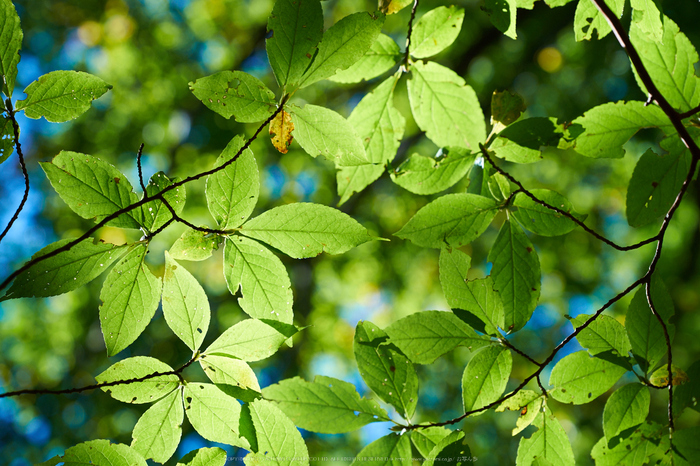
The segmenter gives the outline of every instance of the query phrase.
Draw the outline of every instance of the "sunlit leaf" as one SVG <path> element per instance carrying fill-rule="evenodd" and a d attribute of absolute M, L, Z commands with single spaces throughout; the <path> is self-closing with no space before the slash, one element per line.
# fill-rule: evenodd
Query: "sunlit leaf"
<path fill-rule="evenodd" d="M 323 252 L 330 254 L 340 254 L 371 239 L 366 229 L 346 214 L 340 211 L 320 204 L 304 203 L 293 203 L 271 209 L 245 223 L 241 228 L 240 233 L 266 243 L 272 246 L 293 258 L 305 258 L 317 256 Z"/>
<path fill-rule="evenodd" d="M 488 260 L 494 264 L 491 271 L 494 287 L 498 292 L 504 307 L 504 330 L 510 333 L 520 330 L 529 320 L 538 302 L 541 287 L 540 278 L 541 274 L 538 256 L 531 242 L 519 226 L 511 221 L 506 221 L 501 228 L 500 232 L 489 254 Z"/>
<path fill-rule="evenodd" d="M 98 465 L 121 466 L 147 466 L 145 459 L 138 453 L 127 445 L 121 444 L 114 444 L 107 440 L 100 439 L 84 442 L 67 449 L 62 457 L 53 457 L 60 463 L 66 466 L 75 466 L 91 464 Z"/>
<path fill-rule="evenodd" d="M 266 48 L 269 61 L 277 81 L 282 88 L 294 86 L 298 82 L 311 62 L 317 46 L 323 35 L 323 14 L 321 5 L 319 0 L 300 1 L 294 0 L 277 0 L 270 16 L 267 27 L 268 35 L 266 42 Z"/>
<path fill-rule="evenodd" d="M 631 0 L 631 6 L 633 10 L 632 15 L 632 20 L 642 33 L 643 33 L 650 39 L 658 43 L 662 42 L 663 32 L 662 16 L 657 5 L 658 0 Z"/>
<path fill-rule="evenodd" d="M 521 438 L 518 448 L 518 452 L 516 462 L 516 466 L 528 466 L 534 464 L 538 464 L 537 460 L 544 460 L 553 465 L 569 466 L 575 464 L 574 456 L 569 438 L 559 422 L 551 412 L 549 408 L 545 405 L 543 409 L 535 419 L 533 423 L 538 429 L 528 438 Z"/>
<path fill-rule="evenodd" d="M 213 251 L 217 249 L 223 240 L 221 236 L 191 229 L 187 229 L 173 244 L 169 251 L 172 258 L 178 260 L 200 261 L 212 257 Z"/>
<path fill-rule="evenodd" d="M 313 432 L 326 433 L 340 433 L 352 431 L 369 423 L 389 421 L 388 415 L 373 399 L 361 398 L 352 384 L 330 377 L 316 376 L 313 382 L 308 382 L 298 377 L 287 379 L 263 389 L 263 398 L 276 402 L 279 407 L 286 415 L 290 417 L 296 426 Z"/>
<path fill-rule="evenodd" d="M 640 23 L 633 22 L 630 28 L 630 40 L 637 50 L 646 69 L 659 91 L 673 107 L 679 111 L 684 112 L 694 108 L 700 104 L 700 79 L 695 72 L 695 64 L 700 60 L 697 51 L 686 35 L 682 33 L 676 23 L 664 15 L 663 20 L 663 36 L 661 42 L 656 41 L 642 30 Z M 635 70 L 635 77 L 639 86 L 646 95 L 646 90 Z"/>
<path fill-rule="evenodd" d="M 577 335 L 577 339 L 582 346 L 587 349 L 591 355 L 595 355 L 609 351 L 615 351 L 619 356 L 626 357 L 631 349 L 631 345 L 624 326 L 613 317 L 606 315 L 600 315 Z M 570 320 L 575 328 L 581 327 L 592 315 L 580 314 L 574 318 Z"/>
<path fill-rule="evenodd" d="M 660 447 L 658 439 L 661 435 L 668 435 L 668 429 L 648 420 L 628 436 L 620 439 L 619 443 L 609 443 L 605 436 L 596 443 L 591 451 L 591 455 L 598 465 L 604 466 L 625 465 L 642 465 L 647 463 L 649 457 L 655 453 L 662 453 L 663 451 Z M 675 443 L 676 433 L 674 433 L 674 445 Z"/>
<path fill-rule="evenodd" d="M 395 172 L 391 172 L 391 177 L 394 182 L 405 189 L 416 194 L 435 194 L 449 188 L 466 176 L 472 168 L 476 155 L 460 148 L 444 148 L 439 150 L 435 157 L 430 157 L 414 154 L 397 168 Z"/>
<path fill-rule="evenodd" d="M 411 36 L 410 49 L 410 54 L 417 58 L 425 58 L 436 54 L 443 50 L 453 43 L 459 34 L 461 29 L 465 10 L 454 5 L 449 7 L 441 6 L 429 11 L 418 20 L 414 25 Z"/>
<path fill-rule="evenodd" d="M 596 39 L 601 39 L 610 33 L 612 30 L 605 17 L 598 9 L 594 3 L 590 1 L 580 1 L 577 6 L 574 18 L 574 27 L 575 37 L 577 41 Z M 625 0 L 604 0 L 616 17 L 621 18 L 624 9 Z"/>
<path fill-rule="evenodd" d="M 148 249 L 148 244 L 139 244 L 129 251 L 115 266 L 108 275 L 102 287 L 100 298 L 102 302 L 99 311 L 101 327 L 107 350 L 108 356 L 113 356 L 129 346 L 143 331 L 150 322 L 160 302 L 162 286 L 161 280 L 154 275 L 145 263 L 145 259 Z"/>
<path fill-rule="evenodd" d="M 597 357 L 592 357 L 585 351 L 579 351 L 568 355 L 559 361 L 552 370 L 549 382 L 554 388 L 548 392 L 555 399 L 563 403 L 583 404 L 591 401 L 604 393 L 615 384 L 618 380 L 627 370 L 623 367 L 607 360 Z"/>
<path fill-rule="evenodd" d="M 205 351 L 205 355 L 221 355 L 239 359 L 250 362 L 264 359 L 274 354 L 285 341 L 298 331 L 295 327 L 271 321 L 267 323 L 256 319 L 245 319 L 229 328 L 218 337 Z"/>
<path fill-rule="evenodd" d="M 245 149 L 235 161 L 230 163 L 223 169 L 207 177 L 206 190 L 207 204 L 210 211 L 219 225 L 223 229 L 230 229 L 240 226 L 252 212 L 257 202 L 260 188 L 260 179 L 257 164 L 251 150 Z M 231 160 L 241 149 L 246 141 L 239 135 L 232 139 L 215 162 L 215 168 L 220 166 Z"/>
<path fill-rule="evenodd" d="M 96 76 L 84 72 L 72 71 L 54 71 L 41 76 L 24 89 L 27 98 L 16 103 L 16 111 L 24 110 L 26 117 L 37 119 L 43 116 L 50 122 L 64 122 L 76 118 L 86 112 L 90 107 L 91 102 L 110 90 L 112 86 Z"/>
<path fill-rule="evenodd" d="M 189 83 L 189 88 L 198 99 L 207 107 L 227 119 L 233 117 L 240 123 L 251 123 L 265 120 L 276 110 L 276 102 L 274 93 L 266 87 L 264 83 L 257 78 L 241 71 L 227 71 L 216 73 Z M 284 0 L 278 3 L 285 3 Z"/>
<path fill-rule="evenodd" d="M 217 447 L 212 448 L 201 448 L 197 450 L 194 450 L 184 456 L 178 461 L 177 466 L 225 466 L 228 458 L 226 451 Z"/>
<path fill-rule="evenodd" d="M 50 162 L 39 162 L 53 187 L 66 204 L 76 213 L 85 219 L 93 219 L 97 222 L 114 213 L 136 202 L 137 198 L 129 181 L 122 173 L 113 166 L 95 157 L 85 154 L 66 151 L 62 151 Z M 125 213 L 106 224 L 112 226 L 137 229 L 141 226 L 130 213 Z"/>
<path fill-rule="evenodd" d="M 404 226 L 395 236 L 409 240 L 419 246 L 439 249 L 446 245 L 457 247 L 470 243 L 484 232 L 497 212 L 495 200 L 473 194 L 461 193 L 443 195 L 420 209 Z"/>
<path fill-rule="evenodd" d="M 522 192 L 516 194 L 513 203 L 512 215 L 524 228 L 541 236 L 556 236 L 566 234 L 578 227 L 573 221 L 563 215 L 536 202 Z M 540 200 L 563 211 L 570 213 L 578 219 L 582 220 L 586 217 L 575 212 L 570 202 L 563 196 L 553 191 L 542 189 L 533 189 L 529 192 Z"/>
<path fill-rule="evenodd" d="M 429 466 L 444 464 L 444 462 L 451 464 L 462 466 L 466 466 L 474 461 L 471 456 L 471 452 L 465 441 L 465 433 L 462 431 L 454 431 L 440 440 L 433 448 L 427 456 L 424 465 Z"/>
<path fill-rule="evenodd" d="M 410 434 L 411 440 L 418 451 L 424 458 L 429 458 L 432 450 L 442 439 L 450 435 L 451 431 L 442 426 L 440 427 L 430 427 L 423 429 L 416 429 L 411 431 Z"/>
<path fill-rule="evenodd" d="M 408 92 L 412 112 L 417 124 L 438 147 L 457 146 L 474 151 L 478 150 L 478 144 L 485 140 L 485 124 L 483 114 L 474 90 L 466 84 L 464 80 L 452 70 L 436 63 L 418 61 L 411 66 L 411 77 L 408 82 Z"/>
<path fill-rule="evenodd" d="M 141 217 L 138 216 L 139 210 L 132 211 L 134 216 L 140 224 L 150 231 L 155 231 L 164 225 L 173 217 L 172 213 L 162 201 L 158 200 L 154 200 L 141 206 Z M 184 208 L 186 197 L 186 188 L 182 185 L 165 193 L 163 196 L 172 209 L 179 215 Z M 158 172 L 152 176 L 146 188 L 147 195 L 153 197 L 174 183 L 162 172 Z"/>
<path fill-rule="evenodd" d="M 193 351 L 199 349 L 207 332 L 210 319 L 209 301 L 204 290 L 195 278 L 183 267 L 170 257 L 169 253 L 165 251 L 165 270 L 163 280 L 163 315 L 168 325 L 175 334 L 179 338 Z"/>
<path fill-rule="evenodd" d="M 542 406 L 546 403 L 546 399 L 543 395 L 531 390 L 522 390 L 500 404 L 495 410 L 497 412 L 503 412 L 507 409 L 511 411 L 519 411 L 519 416 L 516 422 L 516 426 L 512 431 L 513 436 L 517 435 L 534 422 L 538 414 L 542 412 Z"/>
<path fill-rule="evenodd" d="M 28 297 L 45 297 L 58 295 L 78 288 L 94 279 L 102 273 L 116 260 L 123 254 L 126 245 L 119 246 L 88 238 L 68 249 L 33 265 L 18 275 L 10 288 L 1 300 Z M 45 247 L 33 255 L 30 261 L 45 255 L 70 243 L 74 239 L 63 239 Z"/>
<path fill-rule="evenodd" d="M 288 323 L 292 323 L 293 317 L 292 310 L 293 300 L 290 280 L 285 268 L 279 259 L 261 244 L 251 239 L 241 236 L 226 238 L 224 249 L 224 275 L 230 292 L 235 295 L 240 287 L 242 296 L 238 299 L 238 303 L 245 312 L 252 317 L 260 319 L 270 319 Z"/>
<path fill-rule="evenodd" d="M 445 248 L 440 252 L 439 267 L 439 275 L 441 285 L 449 306 L 453 309 L 458 309 L 468 312 L 483 322 L 485 333 L 498 335 L 498 327 L 504 327 L 504 309 L 498 293 L 494 291 L 491 276 L 483 279 L 467 280 L 467 275 L 470 264 L 470 257 L 456 248 L 450 252 Z M 459 316 L 460 312 L 454 312 Z"/>
<path fill-rule="evenodd" d="M 119 361 L 94 378 L 100 383 L 105 383 L 119 381 L 126 381 L 134 379 L 145 379 L 141 381 L 103 387 L 102 390 L 110 394 L 113 398 L 123 402 L 137 404 L 150 403 L 158 400 L 174 390 L 179 385 L 179 378 L 174 374 L 157 376 L 145 378 L 155 373 L 164 373 L 174 371 L 171 367 L 158 359 L 142 356 L 136 356 Z"/>
<path fill-rule="evenodd" d="M 215 354 L 205 354 L 200 357 L 199 361 L 205 373 L 213 383 L 230 385 L 246 389 L 251 389 L 260 392 L 259 384 L 256 375 L 247 363 L 239 359 Z"/>
<path fill-rule="evenodd" d="M 391 434 L 379 438 L 363 448 L 351 464 L 358 465 L 370 463 L 371 465 L 412 466 L 411 444 L 407 435 Z"/>
<path fill-rule="evenodd" d="M 131 447 L 145 458 L 154 460 L 160 463 L 165 463 L 175 452 L 180 442 L 184 412 L 181 391 L 175 391 L 153 405 L 140 417 L 133 430 Z"/>
<path fill-rule="evenodd" d="M 255 430 L 257 442 L 257 453 L 250 453 L 243 459 L 246 465 L 309 465 L 308 450 L 300 433 L 290 419 L 278 408 L 271 402 L 264 400 L 256 400 L 250 404 L 250 413 Z"/>
<path fill-rule="evenodd" d="M 609 441 L 621 432 L 629 428 L 642 423 L 647 417 L 649 413 L 650 399 L 650 393 L 648 388 L 638 383 L 623 385 L 611 395 L 606 402 L 603 414 L 603 427 L 605 438 Z"/>
<path fill-rule="evenodd" d="M 512 369 L 512 356 L 506 347 L 491 345 L 475 353 L 465 369 L 462 379 L 462 394 L 465 411 L 477 410 L 495 401 L 503 394 Z"/>
<path fill-rule="evenodd" d="M 378 9 L 387 15 L 396 13 L 407 6 L 412 4 L 414 0 L 379 0 L 379 4 Z"/>
<path fill-rule="evenodd" d="M 294 125 L 290 114 L 283 110 L 270 122 L 269 132 L 273 146 L 282 154 L 286 154 L 293 139 L 292 133 L 294 129 Z"/>
<path fill-rule="evenodd" d="M 300 80 L 300 87 L 305 87 L 316 82 L 330 77 L 340 70 L 345 70 L 363 57 L 373 44 L 380 32 L 385 18 L 384 14 L 378 13 L 372 15 L 366 12 L 358 12 L 345 17 L 336 23 L 325 32 L 310 66 L 304 73 Z"/>
<path fill-rule="evenodd" d="M 387 71 L 395 65 L 401 56 L 399 47 L 393 39 L 386 35 L 380 33 L 375 41 L 367 52 L 360 59 L 347 69 L 338 72 L 330 77 L 329 79 L 335 82 L 344 83 L 356 83 L 365 80 L 369 80 L 382 74 Z"/>
<path fill-rule="evenodd" d="M 433 362 L 439 357 L 459 346 L 465 346 L 471 349 L 476 349 L 489 343 L 490 338 L 478 335 L 474 330 L 451 312 L 431 311 L 425 311 L 410 315 L 395 322 L 385 329 L 390 338 L 391 343 L 395 344 L 411 361 L 420 364 L 429 364 Z"/>
<path fill-rule="evenodd" d="M 236 399 L 226 394 L 214 385 L 206 383 L 189 383 L 184 386 L 183 397 L 186 416 L 194 428 L 202 437 L 213 442 L 217 442 L 240 447 L 241 448 L 250 449 L 250 445 L 247 439 L 241 433 L 251 428 L 246 424 L 251 422 L 245 416 L 241 416 L 241 405 Z"/>
<path fill-rule="evenodd" d="M 12 2 L 3 0 L 0 4 L 0 41 L 3 45 L 0 55 L 0 75 L 4 78 L 4 82 L 0 88 L 6 96 L 12 96 L 17 72 L 17 66 L 20 59 L 19 52 L 22 44 L 23 34 L 20 24 L 20 19 Z"/>
<path fill-rule="evenodd" d="M 360 374 L 369 387 L 384 401 L 394 406 L 405 419 L 409 419 L 414 415 L 418 399 L 418 378 L 412 363 L 393 345 L 388 344 L 388 335 L 378 327 L 368 321 L 357 323 L 354 340 L 353 350 Z"/>

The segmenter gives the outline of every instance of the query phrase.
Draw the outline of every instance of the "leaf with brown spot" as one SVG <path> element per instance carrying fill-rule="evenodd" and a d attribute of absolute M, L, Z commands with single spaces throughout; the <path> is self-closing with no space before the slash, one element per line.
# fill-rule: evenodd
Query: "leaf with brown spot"
<path fill-rule="evenodd" d="M 290 114 L 283 110 L 270 122 L 269 132 L 273 146 L 281 153 L 286 154 L 293 139 L 292 132 L 295 129 Z"/>

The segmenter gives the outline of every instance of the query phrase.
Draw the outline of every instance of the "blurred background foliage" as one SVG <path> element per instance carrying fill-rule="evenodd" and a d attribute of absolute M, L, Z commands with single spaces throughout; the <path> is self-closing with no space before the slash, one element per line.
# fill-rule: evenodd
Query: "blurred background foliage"
<path fill-rule="evenodd" d="M 92 225 L 71 212 L 52 190 L 39 166 L 63 149 L 92 154 L 118 166 L 137 187 L 135 155 L 140 143 L 145 143 L 144 176 L 163 170 L 171 177 L 182 177 L 208 169 L 234 134 L 251 135 L 257 127 L 226 120 L 205 108 L 188 90 L 188 82 L 221 70 L 242 70 L 260 78 L 273 90 L 277 89 L 264 48 L 267 19 L 274 0 L 26 0 L 15 2 L 25 34 L 14 99 L 23 99 L 22 89 L 41 74 L 58 69 L 86 70 L 115 86 L 85 116 L 61 125 L 20 117 L 21 139 L 29 167 L 32 189 L 27 206 L 0 249 L 0 268 L 5 276 L 48 242 L 79 235 Z M 448 309 L 438 281 L 438 251 L 421 249 L 392 236 L 419 208 L 437 196 L 416 196 L 393 184 L 387 174 L 340 208 L 389 242 L 369 242 L 343 255 L 296 261 L 282 257 L 293 282 L 296 324 L 309 327 L 296 337 L 294 347 L 254 365 L 262 387 L 290 376 L 330 375 L 354 383 L 362 394 L 368 393 L 351 354 L 354 328 L 359 320 L 370 320 L 382 327 L 401 317 L 421 310 Z M 435 59 L 459 73 L 476 91 L 488 119 L 491 92 L 508 88 L 526 98 L 529 116 L 552 116 L 568 122 L 595 105 L 618 100 L 646 100 L 635 84 L 626 55 L 611 35 L 600 41 L 575 43 L 572 24 L 576 1 L 555 10 L 538 1 L 532 11 L 518 10 L 518 41 L 510 40 L 492 27 L 478 0 L 455 0 L 467 11 L 458 41 Z M 117 360 L 134 355 L 151 355 L 176 367 L 189 359 L 188 349 L 172 336 L 159 311 L 143 335 L 116 358 L 107 358 L 97 316 L 101 278 L 79 290 L 53 298 L 0 302 L 0 390 L 77 387 L 94 383 L 93 377 Z M 646 270 L 654 245 L 627 254 L 611 250 L 579 229 L 561 238 L 532 237 L 542 265 L 542 298 L 530 323 L 510 341 L 540 360 L 572 329 L 564 316 L 592 312 Z M 134 424 L 146 406 L 120 404 L 101 391 L 77 395 L 0 398 L 0 457 L 17 466 L 44 460 L 83 440 L 102 438 L 129 444 Z M 587 224 L 624 245 L 656 234 L 657 224 L 634 231 L 625 220 L 626 186 L 638 157 L 649 147 L 658 147 L 660 135 L 647 130 L 630 141 L 626 157 L 616 160 L 588 160 L 571 152 L 549 150 L 540 164 L 505 167 L 528 187 L 553 189 L 567 196 L 579 212 L 588 214 Z M 685 369 L 700 355 L 700 259 L 699 190 L 693 185 L 669 230 L 660 269 L 676 304 L 674 363 Z M 275 152 L 265 133 L 251 145 L 261 170 L 263 188 L 256 213 L 284 203 L 306 201 L 337 205 L 334 167 L 325 160 L 309 158 L 295 143 L 285 156 Z M 464 347 L 428 366 L 419 366 L 420 402 L 415 421 L 446 420 L 461 413 L 461 374 L 471 354 Z M 488 413 L 457 425 L 466 431 L 472 453 L 488 464 L 512 464 L 519 439 L 509 436 L 518 413 Z M 208 261 L 185 263 L 207 290 L 214 315 L 205 345 L 244 315 L 223 281 L 220 252 Z M 592 463 L 588 452 L 602 434 L 601 417 L 605 396 L 592 403 L 575 407 L 551 404 L 571 439 L 579 464 Z M 321 435 L 304 432 L 311 456 L 353 456 L 368 442 L 389 432 L 386 424 L 373 424 L 348 435 Z M 351 86 L 324 81 L 297 93 L 296 102 L 328 106 L 346 116 L 378 80 Z M 410 115 L 404 79 L 394 101 L 407 120 L 406 133 L 393 167 L 414 153 L 433 156 L 438 149 L 420 133 Z M 1 225 L 5 225 L 20 200 L 23 183 L 14 157 L 0 169 Z M 663 7 L 697 47 L 700 43 L 698 2 L 665 1 Z M 485 260 L 503 219 L 498 218 L 486 233 L 463 251 L 472 255 L 473 277 L 485 276 L 491 267 Z M 196 224 L 214 225 L 205 207 L 203 183 L 188 184 L 185 217 Z M 323 3 L 327 27 L 352 12 L 376 9 L 376 2 L 360 0 L 330 0 Z M 147 260 L 156 273 L 163 273 L 163 253 L 185 229 L 175 225 L 154 240 Z M 387 18 L 384 31 L 404 47 L 410 8 Z M 176 459 L 193 449 L 210 444 L 186 425 Z M 138 239 L 137 232 L 104 227 L 97 236 L 115 243 Z M 666 395 L 654 390 L 650 418 L 664 424 Z M 509 390 L 534 368 L 517 356 Z M 687 409 L 677 426 L 698 425 L 700 414 Z M 609 313 L 623 322 L 629 298 L 614 306 Z M 421 0 L 418 15 L 445 2 Z M 195 381 L 205 379 L 200 369 L 193 366 L 186 375 Z M 573 341 L 556 359 L 581 348 Z M 467 179 L 450 190 L 465 191 Z M 231 456 L 246 454 L 227 446 Z"/>

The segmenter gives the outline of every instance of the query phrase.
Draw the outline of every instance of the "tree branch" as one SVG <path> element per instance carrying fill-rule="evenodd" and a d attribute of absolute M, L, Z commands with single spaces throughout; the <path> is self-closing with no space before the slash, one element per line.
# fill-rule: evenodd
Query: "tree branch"
<path fill-rule="evenodd" d="M 16 148 L 20 165 L 24 179 L 25 187 L 24 193 L 21 202 L 4 230 L 0 235 L 0 243 L 9 231 L 21 212 L 28 198 L 30 188 L 29 181 L 29 177 L 19 139 L 19 126 L 16 120 L 13 107 L 9 97 L 6 101 L 7 112 L 12 123 L 13 127 Z"/>

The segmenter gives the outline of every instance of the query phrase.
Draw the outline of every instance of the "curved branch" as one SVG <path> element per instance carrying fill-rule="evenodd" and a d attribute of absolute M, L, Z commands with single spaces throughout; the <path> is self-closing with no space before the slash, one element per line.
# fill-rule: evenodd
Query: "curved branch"
<path fill-rule="evenodd" d="M 24 179 L 25 187 L 24 193 L 21 201 L 18 207 L 2 233 L 0 233 L 0 242 L 4 238 L 11 228 L 14 223 L 18 218 L 28 198 L 30 188 L 29 181 L 29 177 L 19 139 L 19 126 L 16 120 L 13 107 L 10 99 L 6 99 L 7 112 L 12 123 L 13 127 L 16 148 L 20 165 Z"/>

